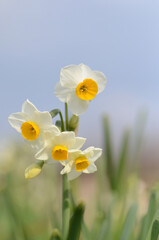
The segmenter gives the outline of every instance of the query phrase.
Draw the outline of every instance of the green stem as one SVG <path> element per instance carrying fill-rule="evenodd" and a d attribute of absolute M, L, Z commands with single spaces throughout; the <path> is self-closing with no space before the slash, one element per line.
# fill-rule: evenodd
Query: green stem
<path fill-rule="evenodd" d="M 67 132 L 68 130 L 68 107 L 66 102 L 65 104 L 65 128 Z"/>
<path fill-rule="evenodd" d="M 59 114 L 61 121 L 61 130 L 63 133 L 64 129 L 64 124 L 63 117 L 61 112 L 59 112 Z"/>
<path fill-rule="evenodd" d="M 53 119 L 57 114 L 59 114 L 61 122 L 61 131 L 62 131 L 66 130 L 64 128 L 64 122 L 62 114 L 60 110 L 58 109 L 54 109 L 50 111 L 50 113 Z"/>
<path fill-rule="evenodd" d="M 69 185 L 68 178 L 67 174 L 64 174 L 63 177 L 63 192 L 62 209 L 62 230 L 63 240 L 66 240 L 68 235 L 69 228 L 70 216 L 70 200 Z M 68 128 L 68 110 L 67 103 L 65 103 L 65 129 L 67 132 Z"/>
<path fill-rule="evenodd" d="M 70 201 L 69 188 L 69 184 L 67 176 L 67 174 L 64 174 L 63 177 L 63 197 L 62 206 L 63 204 L 62 211 L 62 230 L 63 240 L 66 240 L 67 238 L 69 228 L 70 214 Z"/>

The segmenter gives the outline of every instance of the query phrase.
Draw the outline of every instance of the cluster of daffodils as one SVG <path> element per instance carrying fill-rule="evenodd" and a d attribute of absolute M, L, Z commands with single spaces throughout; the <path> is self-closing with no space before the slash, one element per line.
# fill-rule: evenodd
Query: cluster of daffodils
<path fill-rule="evenodd" d="M 82 151 L 81 149 L 87 139 L 81 137 L 77 137 L 72 129 L 75 130 L 79 121 L 71 121 L 75 119 L 77 120 L 79 115 L 86 111 L 91 100 L 95 98 L 97 94 L 104 90 L 106 83 L 106 79 L 103 73 L 97 71 L 93 71 L 87 66 L 83 64 L 78 65 L 71 65 L 62 69 L 60 75 L 60 80 L 55 87 L 54 94 L 63 102 L 65 102 L 66 111 L 68 106 L 73 115 L 69 122 L 67 113 L 66 115 L 65 124 L 60 110 L 55 109 L 50 112 L 40 112 L 28 99 L 23 103 L 21 112 L 11 114 L 8 119 L 11 126 L 17 130 L 23 137 L 36 151 L 35 156 L 36 162 L 30 166 L 25 171 L 25 178 L 32 178 L 38 175 L 41 171 L 44 163 L 58 162 L 63 166 L 61 174 L 68 174 L 68 179 L 71 180 L 77 177 L 83 173 L 92 173 L 97 170 L 95 162 L 102 154 L 102 149 L 93 147 L 90 147 Z M 59 113 L 61 120 L 56 122 L 56 124 L 52 124 L 52 118 Z"/>

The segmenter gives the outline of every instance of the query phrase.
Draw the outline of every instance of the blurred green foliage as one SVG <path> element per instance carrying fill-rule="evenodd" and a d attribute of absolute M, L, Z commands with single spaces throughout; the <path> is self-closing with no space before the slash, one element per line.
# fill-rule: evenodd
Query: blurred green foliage
<path fill-rule="evenodd" d="M 140 174 L 139 153 L 142 142 L 144 126 L 144 118 L 140 119 L 135 129 L 131 130 L 126 129 L 123 134 L 119 151 L 115 156 L 115 147 L 113 141 L 109 118 L 104 116 L 103 123 L 104 134 L 105 140 L 103 144 L 104 148 L 104 153 L 102 157 L 98 162 L 98 170 L 96 174 L 82 177 L 76 180 L 71 182 L 71 209 L 70 226 L 67 240 L 159 240 L 159 188 L 158 184 L 152 185 L 148 187 L 140 178 Z M 0 240 L 62 240 L 61 228 L 62 222 L 61 218 L 62 214 L 61 205 L 62 207 L 62 186 L 59 165 L 53 164 L 48 164 L 44 165 L 42 172 L 38 177 L 28 180 L 24 179 L 24 172 L 26 167 L 35 161 L 33 152 L 30 152 L 30 148 L 23 142 L 13 140 L 7 143 L 0 155 Z M 80 202 L 84 196 L 86 209 L 84 214 L 84 205 Z M 135 136 L 134 141 L 132 141 L 132 131 Z M 90 189 L 93 185 L 93 191 Z M 57 111 L 53 114 L 60 113 Z"/>

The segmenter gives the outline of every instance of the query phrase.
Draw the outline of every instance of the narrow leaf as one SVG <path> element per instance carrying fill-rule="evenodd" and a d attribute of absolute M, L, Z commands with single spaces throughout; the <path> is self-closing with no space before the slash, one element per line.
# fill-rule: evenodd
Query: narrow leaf
<path fill-rule="evenodd" d="M 153 226 L 153 223 L 157 220 L 159 223 L 159 208 L 158 208 L 155 213 L 152 221 L 151 222 L 150 226 L 148 230 L 148 232 L 146 236 L 146 240 L 151 240 L 152 232 L 153 231 L 155 230 L 152 230 Z"/>
<path fill-rule="evenodd" d="M 157 220 L 156 219 L 153 223 L 152 227 L 151 236 L 151 240 L 157 240 L 159 235 L 159 221 Z"/>
<path fill-rule="evenodd" d="M 82 220 L 82 227 L 81 225 L 82 235 L 84 240 L 89 240 L 90 239 L 90 235 L 87 227 L 83 219 Z"/>
<path fill-rule="evenodd" d="M 141 230 L 139 235 L 138 240 L 145 240 L 149 231 L 154 217 L 156 210 L 156 194 L 154 193 L 152 193 L 150 199 L 148 210 L 148 211 L 146 215 L 143 220 L 142 227 L 141 225 Z"/>
<path fill-rule="evenodd" d="M 82 223 L 81 228 L 83 240 L 89 240 L 90 238 L 90 236 L 88 235 L 90 235 L 87 227 L 84 221 L 84 219 L 82 219 Z M 71 201 L 70 199 L 71 207 L 72 211 L 74 212 L 76 208 L 76 203 L 72 193 L 72 191 L 70 191 L 70 197 Z"/>
<path fill-rule="evenodd" d="M 101 228 L 99 232 L 98 240 L 105 240 L 106 238 L 110 240 L 112 239 L 111 233 L 112 223 L 112 205 L 114 204 L 111 204 L 105 220 L 103 222 L 101 226 Z"/>
<path fill-rule="evenodd" d="M 122 146 L 121 148 L 121 152 L 119 160 L 119 164 L 117 172 L 116 183 L 119 186 L 121 183 L 123 176 L 126 165 L 126 160 L 128 149 L 129 135 L 129 131 L 125 131 L 123 138 Z"/>
<path fill-rule="evenodd" d="M 75 209 L 75 210 L 72 217 L 71 218 L 70 222 L 70 226 L 68 235 L 67 240 L 79 240 L 81 228 L 82 222 L 84 211 L 84 207 L 83 203 L 80 203 Z"/>
<path fill-rule="evenodd" d="M 134 229 L 136 219 L 137 209 L 137 205 L 136 203 L 132 205 L 129 210 L 125 221 L 123 229 L 120 240 L 129 240 Z"/>
<path fill-rule="evenodd" d="M 115 170 L 113 162 L 112 149 L 112 145 L 110 133 L 109 121 L 108 117 L 104 117 L 104 122 L 103 120 L 104 125 L 105 141 L 105 145 L 106 161 L 106 170 L 110 185 L 112 189 L 112 190 L 116 189 L 115 182 Z"/>

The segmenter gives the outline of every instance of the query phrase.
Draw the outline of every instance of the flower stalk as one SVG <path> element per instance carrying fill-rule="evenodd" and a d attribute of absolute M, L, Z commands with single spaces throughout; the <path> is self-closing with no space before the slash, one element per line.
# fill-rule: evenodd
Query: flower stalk
<path fill-rule="evenodd" d="M 69 228 L 70 214 L 70 201 L 69 184 L 67 174 L 64 174 L 63 177 L 63 192 L 62 209 L 62 230 L 63 240 L 66 240 L 67 238 Z"/>
<path fill-rule="evenodd" d="M 63 133 L 64 129 L 64 122 L 62 114 L 60 110 L 58 109 L 53 109 L 55 110 L 51 110 L 50 113 L 53 119 L 57 114 L 59 114 L 61 122 L 61 130 Z"/>
<path fill-rule="evenodd" d="M 62 208 L 62 230 L 63 240 L 66 240 L 68 235 L 69 228 L 70 214 L 70 192 L 68 178 L 67 174 L 64 174 L 62 179 L 63 181 L 63 191 Z M 68 129 L 68 112 L 67 103 L 65 103 L 65 124 L 66 132 Z"/>
<path fill-rule="evenodd" d="M 65 104 L 65 128 L 67 132 L 68 130 L 68 107 L 66 102 Z"/>

